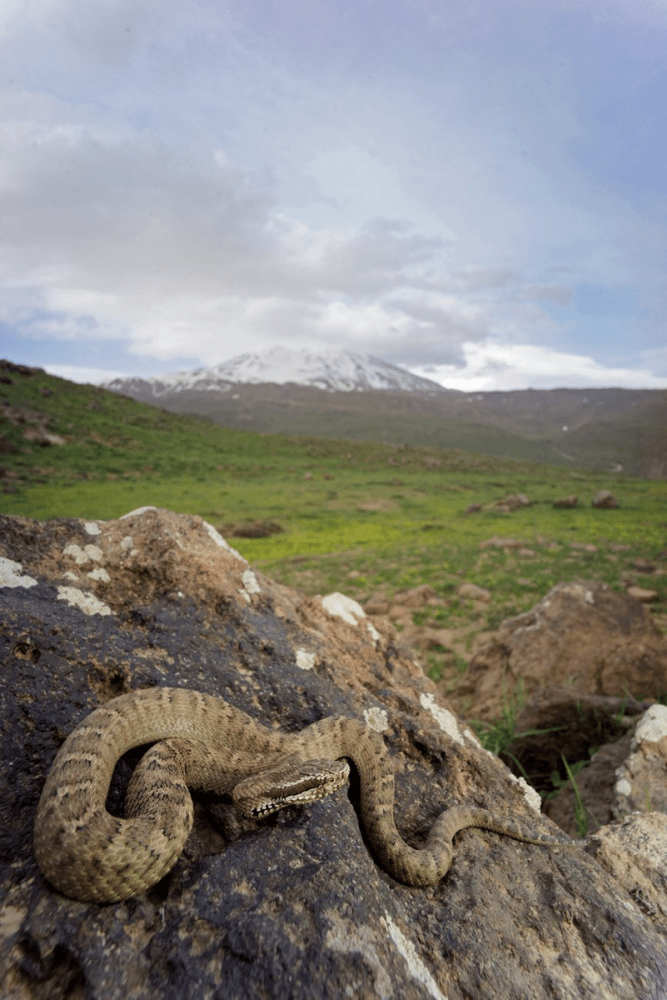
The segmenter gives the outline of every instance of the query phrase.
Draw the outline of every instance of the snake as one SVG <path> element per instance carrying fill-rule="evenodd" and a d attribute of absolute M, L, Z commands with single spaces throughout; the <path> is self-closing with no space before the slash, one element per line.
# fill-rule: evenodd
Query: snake
<path fill-rule="evenodd" d="M 113 698 L 85 717 L 66 739 L 56 755 L 41 794 L 35 817 L 33 844 L 37 863 L 48 882 L 63 895 L 82 902 L 113 903 L 139 895 L 163 878 L 175 864 L 193 827 L 193 804 L 189 789 L 230 796 L 240 816 L 260 819 L 288 805 L 311 803 L 338 790 L 348 779 L 351 761 L 359 775 L 359 818 L 373 857 L 395 880 L 410 886 L 423 887 L 438 884 L 452 863 L 454 835 L 468 827 L 483 828 L 530 844 L 574 844 L 531 830 L 480 807 L 464 804 L 444 810 L 434 822 L 422 848 L 412 848 L 399 834 L 394 817 L 394 770 L 383 736 L 356 718 L 328 716 L 295 733 L 269 729 L 219 697 L 186 688 L 157 687 L 139 690 Z M 124 817 L 113 816 L 105 806 L 116 762 L 127 750 L 152 743 L 134 770 L 126 792 Z"/>

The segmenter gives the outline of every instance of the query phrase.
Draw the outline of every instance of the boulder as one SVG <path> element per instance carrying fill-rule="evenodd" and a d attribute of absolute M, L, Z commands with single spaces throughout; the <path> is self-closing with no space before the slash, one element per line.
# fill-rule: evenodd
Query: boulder
<path fill-rule="evenodd" d="M 328 715 L 356 717 L 383 735 L 396 772 L 398 828 L 417 845 L 443 807 L 472 802 L 545 831 L 557 829 L 539 814 L 538 796 L 481 747 L 408 655 L 401 653 L 389 622 L 367 619 L 359 604 L 340 594 L 310 599 L 257 573 L 202 519 L 144 507 L 116 521 L 0 519 L 0 584 L 3 684 L 0 690 L 0 806 L 3 817 L 0 858 L 0 994 L 9 1000 L 124 999 L 292 998 L 382 997 L 409 1000 L 524 1000 L 566 1000 L 585 995 L 620 1000 L 667 996 L 667 942 L 662 872 L 643 870 L 641 851 L 620 880 L 578 845 L 537 846 L 472 829 L 457 837 L 453 865 L 439 884 L 423 890 L 401 885 L 376 863 L 359 830 L 357 781 L 303 810 L 293 808 L 241 829 L 226 804 L 197 795 L 195 831 L 185 853 L 161 882 L 138 897 L 107 906 L 77 902 L 57 894 L 38 871 L 31 845 L 35 807 L 55 753 L 73 727 L 95 707 L 124 692 L 160 685 L 190 687 L 223 697 L 267 726 L 294 731 Z M 123 788 L 138 753 L 132 752 L 117 766 L 108 801 L 112 812 L 122 807 Z M 616 844 L 610 865 L 624 857 Z"/>
<path fill-rule="evenodd" d="M 505 621 L 492 639 L 476 653 L 456 690 L 456 700 L 470 699 L 470 716 L 488 720 L 501 716 L 504 703 L 519 685 L 526 696 L 548 684 L 569 687 L 572 694 L 641 698 L 658 698 L 667 688 L 667 640 L 658 630 L 644 606 L 628 594 L 615 592 L 604 583 L 566 582 L 555 585 L 530 611 Z"/>

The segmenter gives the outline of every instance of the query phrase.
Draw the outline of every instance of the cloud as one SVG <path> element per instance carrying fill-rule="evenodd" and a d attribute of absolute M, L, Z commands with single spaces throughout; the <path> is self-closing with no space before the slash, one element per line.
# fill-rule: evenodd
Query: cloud
<path fill-rule="evenodd" d="M 545 389 L 564 387 L 601 387 L 620 386 L 628 388 L 667 388 L 667 377 L 657 377 L 647 369 L 639 369 L 605 367 L 589 357 L 555 351 L 542 347 L 524 344 L 500 344 L 489 340 L 479 343 L 467 343 L 462 346 L 466 364 L 461 366 L 449 365 L 432 365 L 410 366 L 409 370 L 416 374 L 432 379 L 447 387 L 469 392 L 482 391 L 507 391 L 526 388 Z"/>
<path fill-rule="evenodd" d="M 278 210 L 270 176 L 241 169 L 216 150 L 192 145 L 176 151 L 155 135 L 113 129 L 68 113 L 54 126 L 54 107 L 43 108 L 36 99 L 19 108 L 25 115 L 0 125 L 0 212 L 3 218 L 2 277 L 10 292 L 0 304 L 0 318 L 26 336 L 77 340 L 124 338 L 133 353 L 160 359 L 196 354 L 206 364 L 218 363 L 244 347 L 264 347 L 277 342 L 327 344 L 332 336 L 342 346 L 394 355 L 410 343 L 419 346 L 414 360 L 460 360 L 460 342 L 486 336 L 489 327 L 480 309 L 432 290 L 449 283 L 434 267 L 444 240 L 418 233 L 405 221 L 378 217 L 348 229 L 314 229 Z M 497 283 L 497 273 L 488 271 L 475 277 L 475 287 Z"/>

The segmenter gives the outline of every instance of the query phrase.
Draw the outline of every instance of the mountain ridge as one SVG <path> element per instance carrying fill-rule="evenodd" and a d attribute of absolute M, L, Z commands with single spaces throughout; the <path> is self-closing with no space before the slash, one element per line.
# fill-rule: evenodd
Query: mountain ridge
<path fill-rule="evenodd" d="M 104 383 L 103 388 L 140 398 L 137 394 L 158 399 L 164 396 L 187 391 L 207 392 L 211 391 L 228 392 L 232 386 L 240 384 L 292 384 L 309 386 L 329 392 L 384 391 L 401 391 L 427 393 L 444 393 L 457 391 L 447 389 L 437 383 L 370 355 L 363 355 L 348 351 L 325 350 L 316 352 L 275 347 L 264 353 L 244 353 L 215 366 L 144 379 L 139 377 L 117 378 Z"/>

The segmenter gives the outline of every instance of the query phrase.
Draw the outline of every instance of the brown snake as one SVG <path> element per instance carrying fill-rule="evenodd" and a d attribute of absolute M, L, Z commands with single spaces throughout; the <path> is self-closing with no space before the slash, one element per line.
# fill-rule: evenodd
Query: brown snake
<path fill-rule="evenodd" d="M 376 859 L 397 880 L 416 887 L 438 883 L 451 865 L 454 834 L 467 827 L 482 827 L 528 843 L 567 845 L 574 842 L 527 831 L 480 808 L 465 805 L 445 810 L 433 824 L 424 849 L 413 849 L 400 837 L 394 821 L 394 773 L 382 736 L 351 718 L 326 718 L 293 735 L 270 730 L 219 698 L 188 689 L 154 688 L 120 696 L 92 712 L 72 732 L 56 756 L 39 801 L 34 828 L 34 849 L 39 866 L 50 883 L 67 896 L 83 901 L 112 902 L 134 896 L 150 887 L 171 869 L 182 850 L 193 824 L 193 807 L 188 787 L 232 796 L 238 810 L 247 815 L 262 816 L 292 803 L 309 802 L 328 794 L 345 783 L 350 767 L 339 759 L 349 758 L 360 774 L 361 822 Z M 136 769 L 127 790 L 125 819 L 110 815 L 105 805 L 114 765 L 128 749 L 155 741 Z"/>

